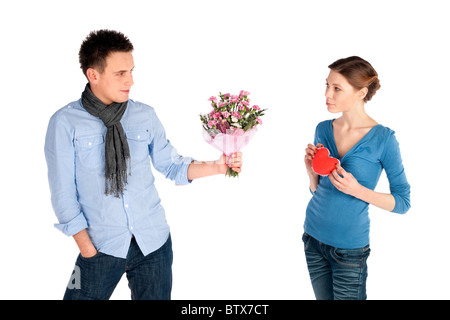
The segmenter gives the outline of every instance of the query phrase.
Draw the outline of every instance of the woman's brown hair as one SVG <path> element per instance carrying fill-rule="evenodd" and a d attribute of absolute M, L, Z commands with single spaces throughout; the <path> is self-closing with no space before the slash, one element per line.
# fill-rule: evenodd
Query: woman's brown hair
<path fill-rule="evenodd" d="M 347 80 L 355 89 L 359 90 L 367 86 L 368 91 L 364 99 L 365 102 L 370 101 L 373 96 L 380 87 L 380 84 L 377 73 L 370 63 L 365 60 L 361 58 L 356 56 L 340 59 L 328 66 L 332 70 L 344 76 Z"/>

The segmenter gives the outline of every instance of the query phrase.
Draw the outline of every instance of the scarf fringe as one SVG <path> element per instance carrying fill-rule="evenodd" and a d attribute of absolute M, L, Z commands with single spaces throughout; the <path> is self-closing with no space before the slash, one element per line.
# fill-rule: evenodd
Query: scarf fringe
<path fill-rule="evenodd" d="M 131 173 L 127 174 L 127 170 L 123 170 L 118 172 L 119 176 L 115 173 L 111 174 L 110 177 L 109 177 L 105 179 L 105 195 L 114 195 L 114 197 L 119 198 L 123 191 L 126 190 L 125 186 L 128 182 L 127 180 L 127 176 L 130 175 L 131 177 Z"/>

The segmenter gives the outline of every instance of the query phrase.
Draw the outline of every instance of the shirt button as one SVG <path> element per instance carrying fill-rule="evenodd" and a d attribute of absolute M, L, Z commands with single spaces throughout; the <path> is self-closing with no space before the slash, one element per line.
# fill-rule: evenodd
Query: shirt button
<path fill-rule="evenodd" d="M 133 230 L 133 226 L 130 226 L 130 230 Z"/>
<path fill-rule="evenodd" d="M 128 208 L 128 204 L 125 204 L 125 208 Z"/>
<path fill-rule="evenodd" d="M 140 139 L 140 136 L 137 136 L 137 139 Z"/>
<path fill-rule="evenodd" d="M 92 146 L 92 142 L 89 142 L 88 145 L 91 146 Z"/>

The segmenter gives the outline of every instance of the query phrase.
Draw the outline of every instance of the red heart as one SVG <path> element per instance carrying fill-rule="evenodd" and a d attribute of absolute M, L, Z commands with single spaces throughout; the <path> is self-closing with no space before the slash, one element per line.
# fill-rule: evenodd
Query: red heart
<path fill-rule="evenodd" d="M 325 176 L 329 175 L 335 168 L 336 170 L 336 165 L 340 163 L 341 162 L 337 159 L 329 156 L 330 154 L 328 149 L 326 148 L 319 148 L 316 153 L 313 159 L 312 164 L 312 165 L 314 172 L 320 175 Z"/>

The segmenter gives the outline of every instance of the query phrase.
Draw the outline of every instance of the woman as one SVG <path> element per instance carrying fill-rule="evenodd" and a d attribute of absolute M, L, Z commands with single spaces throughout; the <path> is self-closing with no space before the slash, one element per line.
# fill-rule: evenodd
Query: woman
<path fill-rule="evenodd" d="M 303 238 L 307 263 L 314 292 L 317 299 L 366 299 L 367 259 L 370 253 L 369 242 L 370 221 L 368 214 L 369 204 L 397 213 L 406 213 L 410 206 L 410 188 L 405 175 L 398 143 L 392 130 L 379 124 L 365 112 L 365 103 L 369 101 L 380 87 L 377 73 L 368 62 L 358 57 L 351 57 L 338 60 L 329 66 L 330 72 L 326 82 L 326 103 L 329 113 L 342 113 L 341 117 L 319 123 L 316 128 L 314 145 L 308 144 L 304 160 L 310 182 L 310 189 L 313 195 L 307 207 Z M 322 147 L 328 148 L 331 157 L 339 158 L 340 162 L 329 176 L 319 176 L 312 170 L 312 161 L 317 150 Z M 374 191 L 384 167 L 389 182 L 391 193 L 387 194 Z"/>

